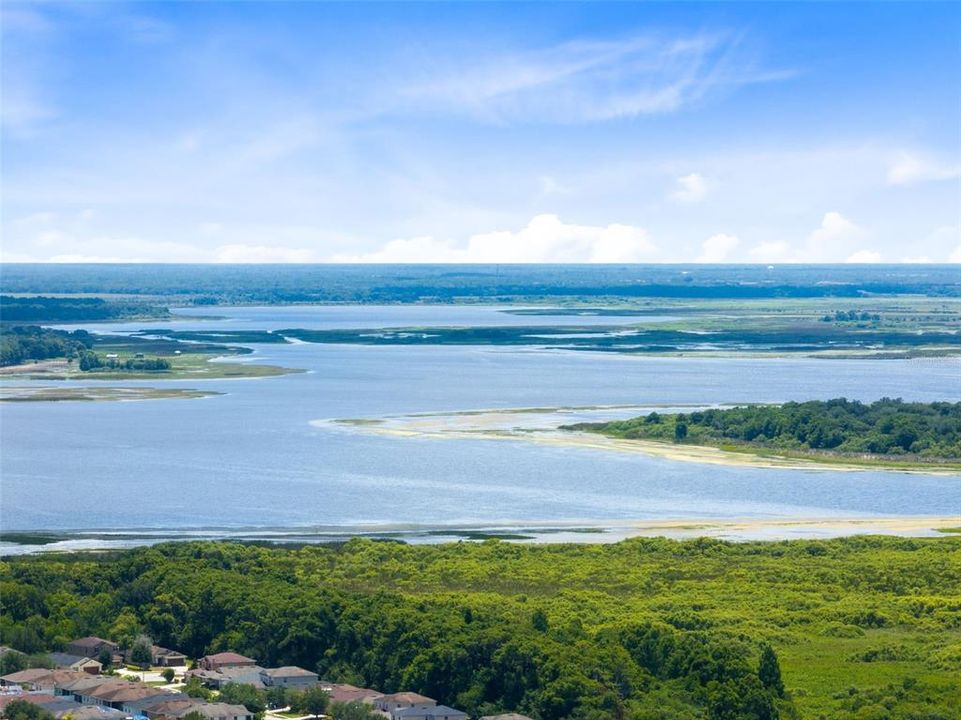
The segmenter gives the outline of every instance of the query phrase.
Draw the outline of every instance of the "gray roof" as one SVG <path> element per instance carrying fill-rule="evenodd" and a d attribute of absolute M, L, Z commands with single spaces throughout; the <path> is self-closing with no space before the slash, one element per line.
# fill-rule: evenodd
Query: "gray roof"
<path fill-rule="evenodd" d="M 393 711 L 392 718 L 419 717 L 436 718 L 441 719 L 447 717 L 467 717 L 466 712 L 442 705 L 437 706 L 405 708 Z"/>
<path fill-rule="evenodd" d="M 97 662 L 95 659 L 67 653 L 55 652 L 48 655 L 48 656 L 53 663 L 59 666 L 68 667 L 78 662 Z"/>
<path fill-rule="evenodd" d="M 295 666 L 285 666 L 277 668 L 269 668 L 261 671 L 261 674 L 271 677 L 318 677 L 317 673 Z"/>

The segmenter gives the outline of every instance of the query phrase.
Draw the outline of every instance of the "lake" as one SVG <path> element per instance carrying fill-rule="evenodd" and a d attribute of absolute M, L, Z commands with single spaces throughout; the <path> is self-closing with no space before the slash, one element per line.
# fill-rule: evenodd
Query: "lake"
<path fill-rule="evenodd" d="M 961 400 L 961 359 L 891 360 L 761 359 L 636 357 L 619 354 L 488 347 L 431 347 L 292 344 L 254 346 L 255 352 L 238 360 L 307 369 L 307 373 L 265 379 L 104 382 L 108 385 L 202 388 L 226 394 L 209 398 L 120 402 L 6 403 L 0 410 L 2 492 L 0 518 L 3 530 L 119 531 L 118 542 L 135 542 L 129 534 L 221 536 L 236 533 L 338 534 L 465 528 L 604 528 L 644 520 L 872 517 L 961 514 L 961 478 L 873 470 L 856 471 L 717 466 L 585 448 L 555 447 L 515 441 L 386 437 L 316 421 L 489 408 L 694 405 L 820 399 L 842 396 L 868 401 L 887 396 L 922 401 Z M 497 308 L 470 306 L 337 306 L 274 308 L 218 308 L 190 313 L 225 316 L 217 321 L 187 317 L 172 323 L 123 323 L 89 326 L 101 332 L 133 331 L 143 328 L 226 329 L 328 328 L 490 324 L 571 325 L 572 316 L 512 316 Z M 614 318 L 578 316 L 576 322 L 604 325 L 663 321 L 663 317 Z M 637 412 L 622 409 L 599 412 L 602 417 L 626 417 Z"/>

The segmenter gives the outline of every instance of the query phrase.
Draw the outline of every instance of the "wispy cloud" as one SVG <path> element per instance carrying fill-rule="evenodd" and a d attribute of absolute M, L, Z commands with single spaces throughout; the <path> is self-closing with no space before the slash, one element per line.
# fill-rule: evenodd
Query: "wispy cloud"
<path fill-rule="evenodd" d="M 902 152 L 897 159 L 889 168 L 887 175 L 887 182 L 892 185 L 908 185 L 923 182 L 950 180 L 961 178 L 961 163 L 950 163 L 921 154 Z"/>
<path fill-rule="evenodd" d="M 508 50 L 462 61 L 431 80 L 412 84 L 400 92 L 422 107 L 467 113 L 482 121 L 497 123 L 525 122 L 571 124 L 673 112 L 698 101 L 710 93 L 749 84 L 782 80 L 792 76 L 794 71 L 763 69 L 751 54 L 743 50 L 740 36 L 720 33 L 676 37 L 647 35 L 618 40 L 568 42 L 537 50 Z"/>
<path fill-rule="evenodd" d="M 675 183 L 675 187 L 670 196 L 675 202 L 686 203 L 694 203 L 699 202 L 705 198 L 710 188 L 708 181 L 700 173 L 693 173 L 676 178 Z"/>

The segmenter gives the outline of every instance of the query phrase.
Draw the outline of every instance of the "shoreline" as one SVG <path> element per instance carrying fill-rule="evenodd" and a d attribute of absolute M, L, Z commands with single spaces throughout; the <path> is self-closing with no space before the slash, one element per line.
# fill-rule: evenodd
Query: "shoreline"
<path fill-rule="evenodd" d="M 128 530 L 28 530 L 8 531 L 0 535 L 0 557 L 37 553 L 117 550 L 169 542 L 205 541 L 301 545 L 336 543 L 358 538 L 414 544 L 442 544 L 451 542 L 496 540 L 538 544 L 611 544 L 634 538 L 664 538 L 678 540 L 709 538 L 732 542 L 822 540 L 860 535 L 880 535 L 904 537 L 948 537 L 961 530 L 960 516 L 843 516 L 756 518 L 687 518 L 562 521 L 498 522 L 460 525 L 380 523 L 350 526 L 252 528 L 183 528 Z"/>
<path fill-rule="evenodd" d="M 678 444 L 653 440 L 617 438 L 594 432 L 559 430 L 558 425 L 569 424 L 570 415 L 579 412 L 608 411 L 643 407 L 641 406 L 612 406 L 561 407 L 551 408 L 522 408 L 413 414 L 380 418 L 364 418 L 317 420 L 310 422 L 316 427 L 333 426 L 344 429 L 393 437 L 443 439 L 479 439 L 524 441 L 559 447 L 581 448 L 623 453 L 631 453 L 677 461 L 714 465 L 805 470 L 831 470 L 848 472 L 881 471 L 952 477 L 961 477 L 961 469 L 946 464 L 910 465 L 840 458 L 816 458 L 798 457 L 785 454 L 730 450 L 707 445 Z M 520 417 L 536 419 L 526 427 L 514 424 Z"/>

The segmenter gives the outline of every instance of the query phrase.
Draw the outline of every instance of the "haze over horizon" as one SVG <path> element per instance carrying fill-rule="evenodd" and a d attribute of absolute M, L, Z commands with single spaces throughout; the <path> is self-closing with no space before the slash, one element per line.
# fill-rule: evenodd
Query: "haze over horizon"
<path fill-rule="evenodd" d="M 961 5 L 953 3 L 849 4 L 555 4 L 79 3 L 5 2 L 2 7 L 3 262 L 712 262 L 961 262 Z"/>

